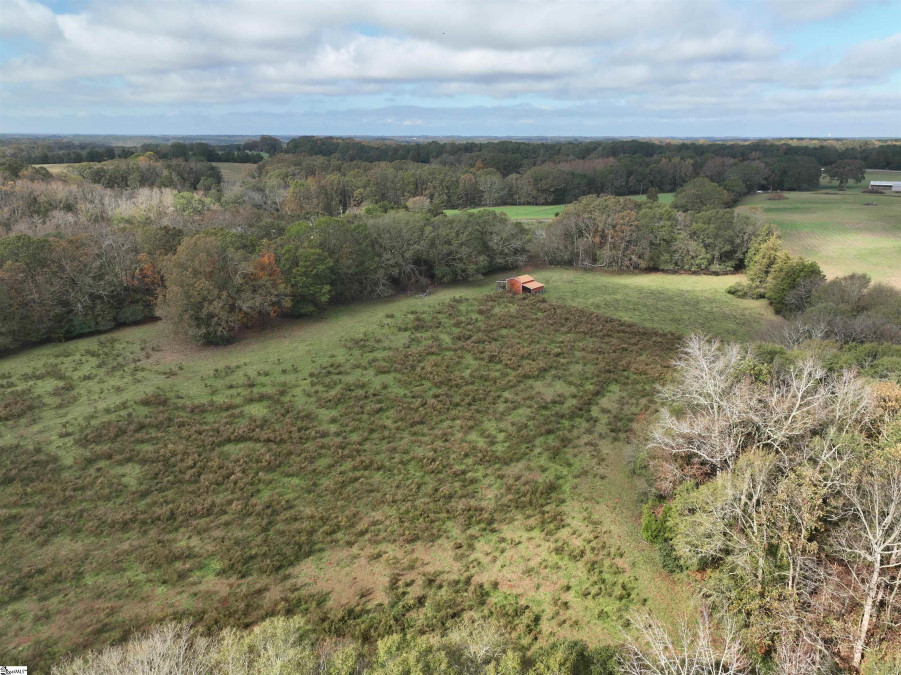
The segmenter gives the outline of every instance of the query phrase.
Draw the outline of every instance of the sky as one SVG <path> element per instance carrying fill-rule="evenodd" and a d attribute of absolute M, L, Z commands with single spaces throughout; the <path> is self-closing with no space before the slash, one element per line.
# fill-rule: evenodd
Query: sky
<path fill-rule="evenodd" d="M 364 135 L 735 137 L 901 137 L 901 0 L 583 0 L 579 1 L 443 0 L 370 1 L 352 0 L 0 0 L 0 133 Z"/>

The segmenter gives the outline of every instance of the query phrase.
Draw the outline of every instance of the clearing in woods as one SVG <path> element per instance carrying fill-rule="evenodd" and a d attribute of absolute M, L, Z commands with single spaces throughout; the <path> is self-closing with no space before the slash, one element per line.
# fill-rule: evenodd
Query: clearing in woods
<path fill-rule="evenodd" d="M 640 481 L 630 471 L 642 421 L 653 408 L 655 386 L 666 377 L 679 333 L 704 329 L 727 337 L 747 336 L 768 311 L 762 303 L 736 300 L 722 291 L 735 277 L 615 275 L 546 269 L 535 271 L 549 288 L 546 298 L 510 297 L 492 292 L 494 279 L 447 287 L 426 298 L 406 297 L 330 309 L 318 318 L 281 322 L 224 348 L 200 348 L 175 342 L 161 323 L 119 329 L 108 334 L 40 347 L 0 359 L 0 507 L 5 515 L 0 536 L 0 660 L 44 665 L 62 653 L 120 640 L 136 628 L 171 618 L 192 617 L 204 626 L 247 625 L 273 614 L 303 612 L 326 634 L 339 628 L 364 639 L 399 630 L 442 630 L 453 617 L 471 610 L 489 614 L 523 638 L 578 637 L 594 644 L 616 640 L 630 610 L 648 604 L 674 615 L 692 604 L 688 582 L 660 571 L 654 550 L 640 539 Z"/>
<path fill-rule="evenodd" d="M 901 180 L 901 172 L 868 172 L 866 183 L 851 185 L 843 192 L 833 189 L 810 192 L 785 192 L 783 200 L 771 200 L 769 194 L 755 194 L 742 200 L 741 205 L 762 207 L 769 222 L 777 226 L 789 250 L 818 262 L 829 277 L 845 275 L 854 272 L 865 272 L 875 280 L 885 282 L 901 287 L 901 201 L 901 194 L 865 194 L 860 191 L 871 180 Z"/>
<path fill-rule="evenodd" d="M 225 186 L 234 186 L 238 185 L 249 176 L 257 165 L 253 163 L 212 162 L 214 166 L 218 167 L 222 175 L 222 181 Z"/>
<path fill-rule="evenodd" d="M 550 221 L 562 212 L 567 204 L 537 206 L 533 205 L 513 205 L 489 207 L 475 207 L 470 211 L 487 210 L 505 213 L 510 219 L 520 221 Z M 674 193 L 660 193 L 659 201 L 669 204 L 673 200 Z M 629 195 L 630 198 L 640 201 L 645 201 L 647 195 Z M 448 209 L 444 212 L 449 215 L 461 212 L 461 209 Z"/>

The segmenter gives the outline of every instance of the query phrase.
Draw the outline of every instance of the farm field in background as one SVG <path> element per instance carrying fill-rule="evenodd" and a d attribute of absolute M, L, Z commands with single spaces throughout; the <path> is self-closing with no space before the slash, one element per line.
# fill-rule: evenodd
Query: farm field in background
<path fill-rule="evenodd" d="M 901 202 L 901 196 L 889 194 L 879 195 L 861 193 L 859 188 L 849 187 L 847 191 L 786 192 L 784 200 L 770 200 L 768 194 L 751 195 L 741 201 L 741 206 L 754 206 L 763 208 L 768 222 L 776 224 L 789 250 L 818 262 L 829 277 L 845 275 L 854 272 L 865 272 L 875 280 L 889 283 L 901 288 Z"/>
<path fill-rule="evenodd" d="M 671 192 L 669 193 L 658 193 L 658 201 L 667 204 L 671 204 L 676 193 Z M 639 195 L 629 195 L 629 197 L 638 201 L 646 201 L 646 194 Z"/>
<path fill-rule="evenodd" d="M 901 171 L 881 170 L 867 170 L 865 173 L 865 181 L 858 183 L 849 183 L 846 190 L 862 190 L 869 186 L 870 181 L 901 181 Z M 824 174 L 821 179 L 820 184 L 821 189 L 838 189 L 838 183 L 830 179 Z"/>
<path fill-rule="evenodd" d="M 68 167 L 74 166 L 74 164 L 68 163 L 60 163 L 58 164 L 36 164 L 36 166 L 47 168 L 50 173 L 56 175 L 63 173 Z"/>
<path fill-rule="evenodd" d="M 0 557 L 0 642 L 30 661 L 122 638 L 133 629 L 172 617 L 203 616 L 203 626 L 246 625 L 275 613 L 307 613 L 327 632 L 337 626 L 365 638 L 404 628 L 441 630 L 451 616 L 474 608 L 489 613 L 519 636 L 578 637 L 594 644 L 616 641 L 629 611 L 647 604 L 674 616 L 691 605 L 689 584 L 661 572 L 653 548 L 640 539 L 640 491 L 629 469 L 635 452 L 633 428 L 653 406 L 654 386 L 665 378 L 680 334 L 700 329 L 729 337 L 748 336 L 770 312 L 762 303 L 737 300 L 722 291 L 735 277 L 606 274 L 542 268 L 532 272 L 549 287 L 545 299 L 511 298 L 495 293 L 493 279 L 442 288 L 427 298 L 405 297 L 329 309 L 319 318 L 279 322 L 224 348 L 200 348 L 174 341 L 159 322 L 60 344 L 45 345 L 0 360 L 0 473 L 12 488 L 0 492 L 0 506 L 6 514 Z"/>
<path fill-rule="evenodd" d="M 551 220 L 564 210 L 566 204 L 548 205 L 537 206 L 533 205 L 485 207 L 477 207 L 468 210 L 475 211 L 485 210 L 505 213 L 511 220 L 525 221 L 547 221 Z M 460 209 L 449 209 L 444 212 L 449 215 L 465 211 Z"/>
<path fill-rule="evenodd" d="M 513 220 L 522 221 L 549 221 L 561 213 L 567 204 L 537 206 L 533 205 L 513 205 L 490 207 L 476 207 L 470 210 L 474 211 L 483 210 L 495 211 L 504 213 Z M 675 193 L 661 193 L 658 199 L 664 203 L 671 203 Z M 642 202 L 646 199 L 646 195 L 629 195 L 632 198 Z M 444 212 L 449 215 L 461 212 L 461 209 L 448 209 Z"/>
<path fill-rule="evenodd" d="M 226 186 L 239 184 L 249 176 L 257 165 L 253 163 L 212 162 L 214 166 L 218 167 L 222 175 L 223 182 Z"/>

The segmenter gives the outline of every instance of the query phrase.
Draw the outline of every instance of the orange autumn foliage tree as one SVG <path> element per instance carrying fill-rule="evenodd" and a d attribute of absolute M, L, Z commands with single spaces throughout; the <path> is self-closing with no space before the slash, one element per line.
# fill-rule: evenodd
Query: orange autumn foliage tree
<path fill-rule="evenodd" d="M 291 307 L 282 275 L 269 251 L 256 258 L 242 251 L 230 249 L 222 240 L 210 235 L 197 235 L 182 242 L 175 254 L 168 260 L 165 268 L 167 284 L 165 296 L 161 303 L 161 314 L 170 321 L 176 333 L 185 335 L 198 342 L 210 344 L 224 344 L 232 341 L 239 327 L 256 324 L 263 318 L 274 316 Z"/>

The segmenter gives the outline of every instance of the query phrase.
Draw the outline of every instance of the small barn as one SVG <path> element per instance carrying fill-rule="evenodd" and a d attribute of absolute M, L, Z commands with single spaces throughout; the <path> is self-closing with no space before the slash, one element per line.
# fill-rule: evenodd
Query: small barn
<path fill-rule="evenodd" d="M 516 294 L 540 294 L 544 292 L 545 285 L 537 281 L 531 275 L 520 275 L 520 276 L 508 278 L 497 282 L 497 289 L 504 290 Z"/>
<path fill-rule="evenodd" d="M 901 182 L 897 181 L 871 181 L 869 188 L 872 191 L 882 191 L 901 192 Z"/>

